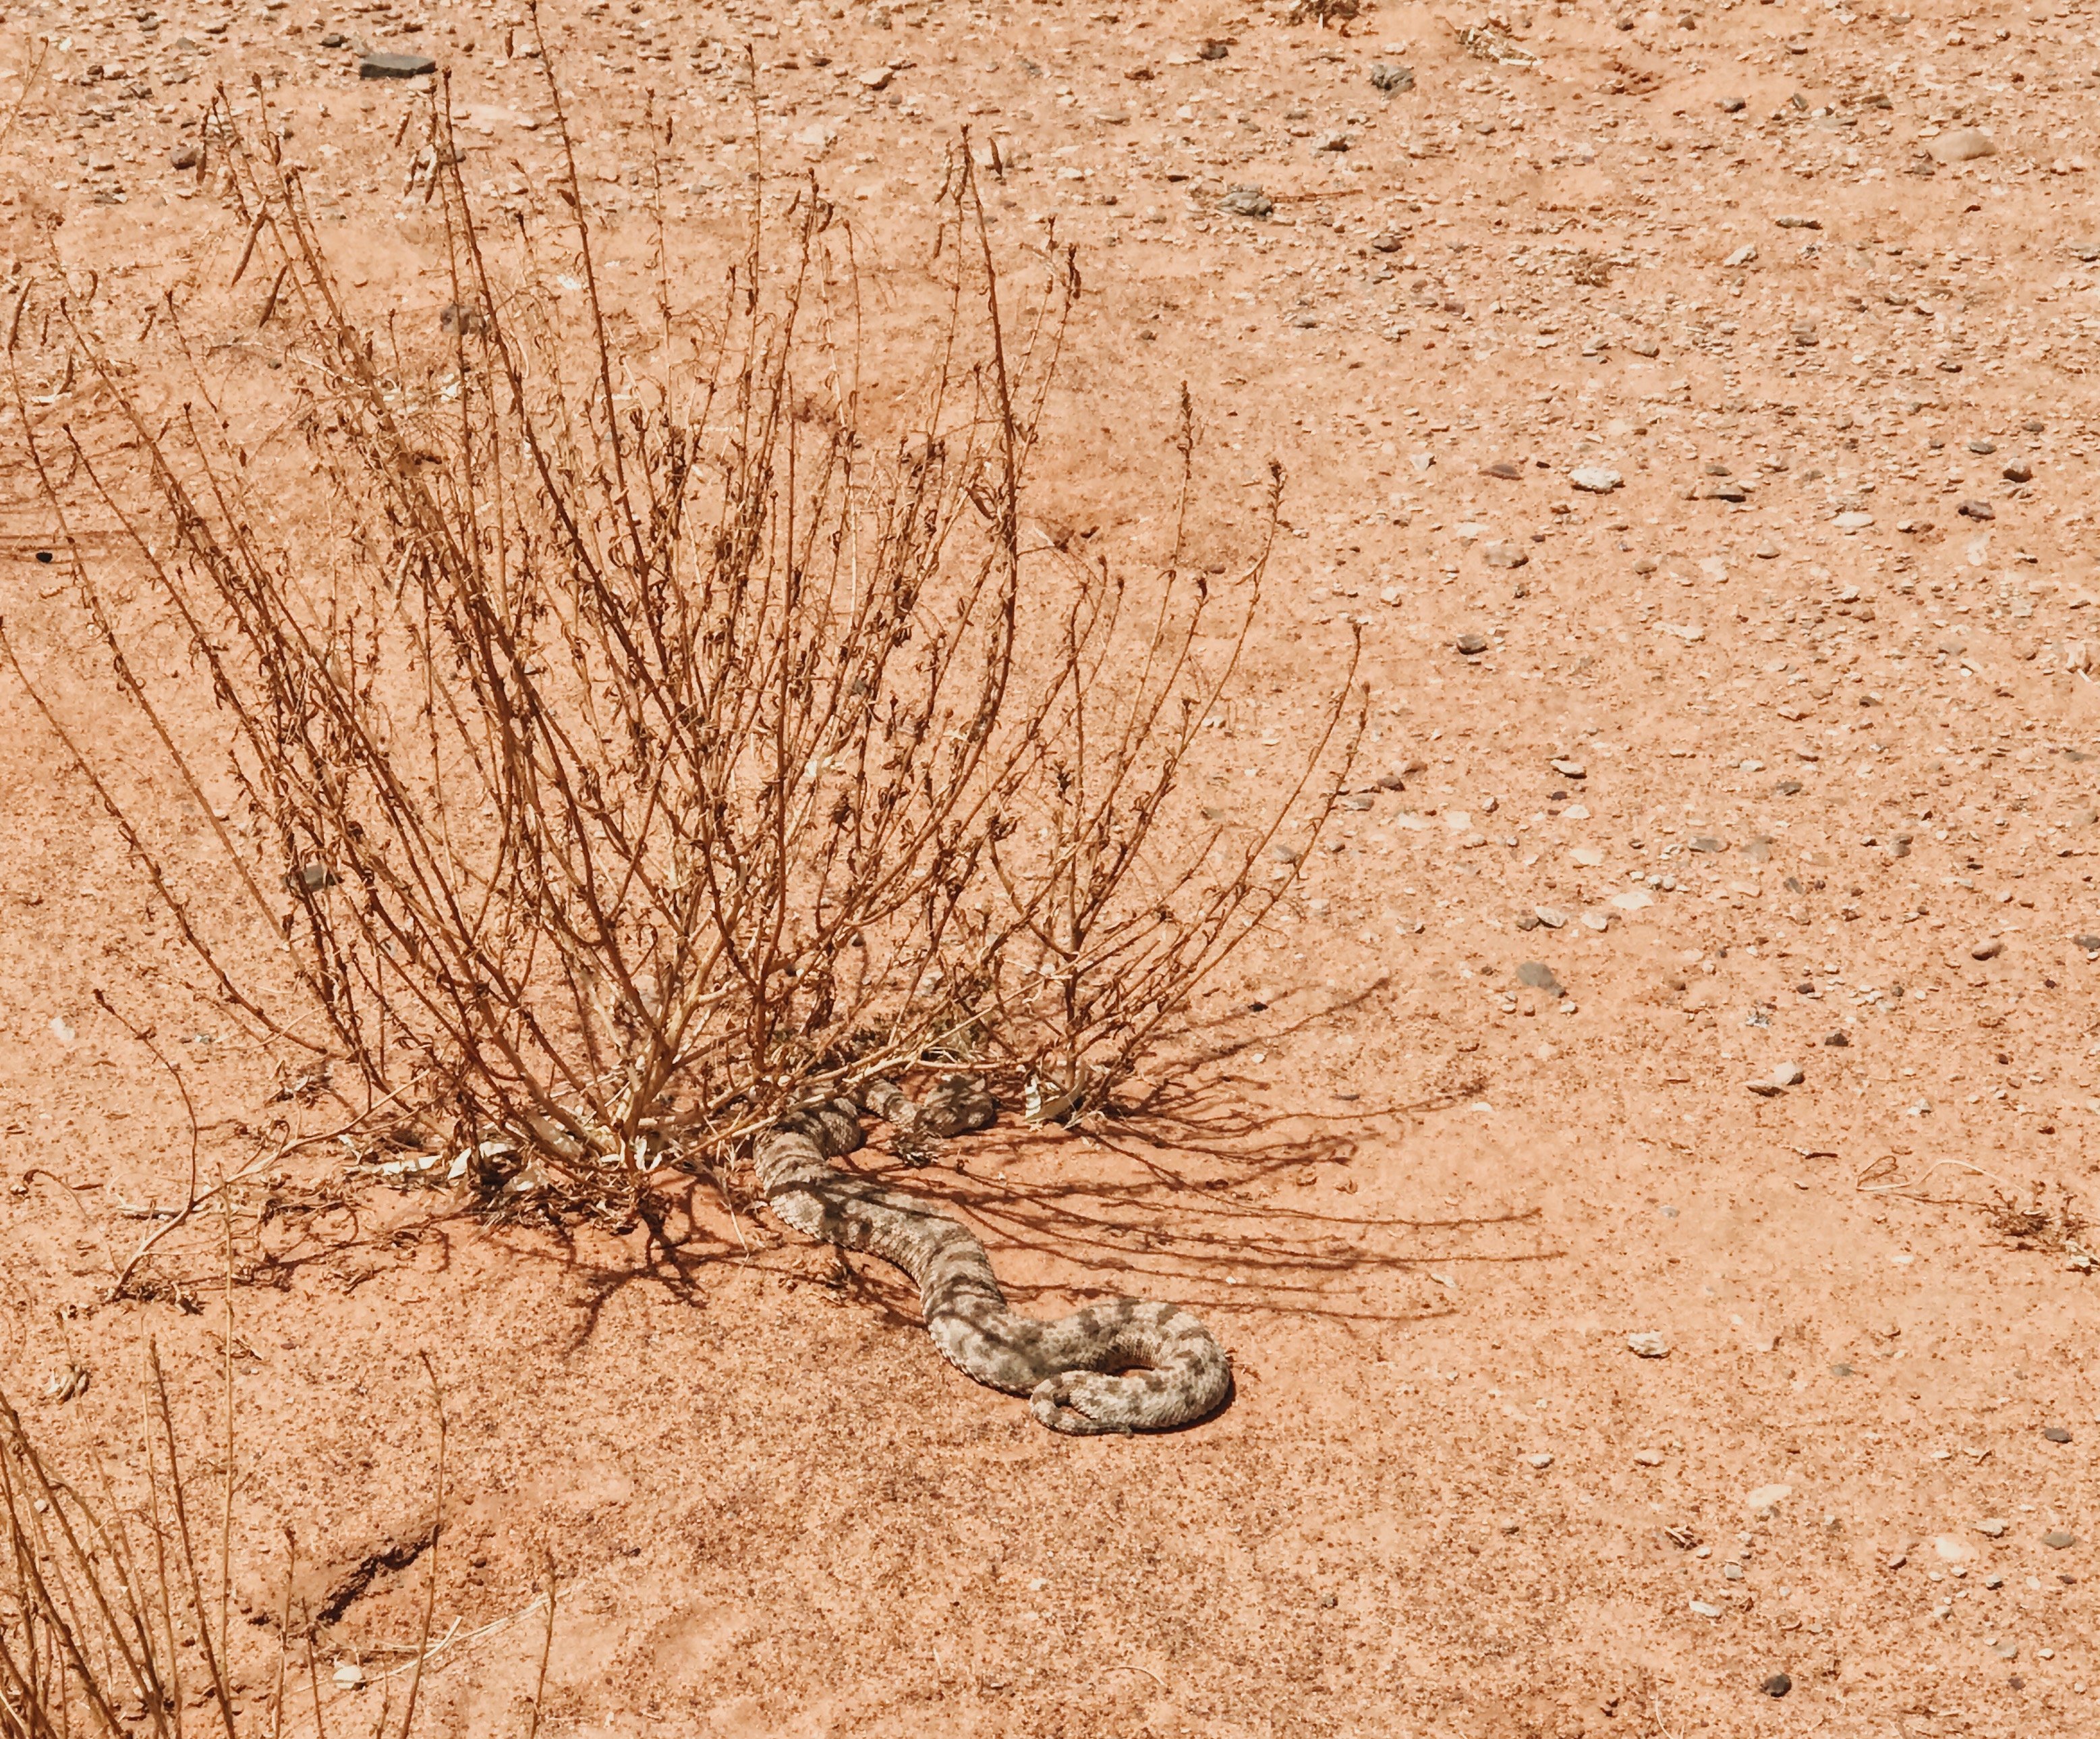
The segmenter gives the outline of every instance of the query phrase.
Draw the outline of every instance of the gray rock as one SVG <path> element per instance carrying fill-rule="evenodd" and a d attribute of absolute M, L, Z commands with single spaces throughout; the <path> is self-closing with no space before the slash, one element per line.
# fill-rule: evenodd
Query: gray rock
<path fill-rule="evenodd" d="M 2068 1532 L 2061 1529 L 2049 1531 L 2042 1536 L 2042 1544 L 2053 1550 L 2067 1549 L 2078 1543 L 2076 1538 Z"/>
<path fill-rule="evenodd" d="M 1689 841 L 1688 849 L 1694 852 L 1710 854 L 1724 852 L 1727 849 L 1726 843 L 1719 838 L 1710 836 L 1698 836 Z"/>
<path fill-rule="evenodd" d="M 185 142 L 173 148 L 170 156 L 170 167 L 179 170 L 194 169 L 201 160 L 201 150 L 196 143 Z"/>
<path fill-rule="evenodd" d="M 1220 209 L 1228 214 L 1258 218 L 1267 218 L 1273 214 L 1273 203 L 1259 185 L 1247 184 L 1233 186 L 1220 202 Z"/>
<path fill-rule="evenodd" d="M 1519 984 L 1559 997 L 1564 996 L 1566 989 L 1558 982 L 1550 966 L 1537 961 L 1526 961 L 1520 964 L 1515 973 Z"/>
<path fill-rule="evenodd" d="M 1462 654 L 1471 656 L 1480 655 L 1489 650 L 1492 642 L 1488 636 L 1477 631 L 1464 631 L 1457 635 L 1454 643 L 1458 650 Z"/>
<path fill-rule="evenodd" d="M 1996 452 L 1996 443 L 1988 437 L 1979 436 L 1970 439 L 1967 444 L 1968 450 L 1973 453 L 1981 456 L 1988 456 Z"/>
<path fill-rule="evenodd" d="M 427 55 L 384 51 L 370 51 L 360 57 L 358 69 L 360 79 L 404 79 L 435 74 L 438 62 Z"/>
<path fill-rule="evenodd" d="M 1381 62 L 1374 62 L 1370 71 L 1370 82 L 1380 91 L 1390 94 L 1408 91 L 1414 88 L 1415 76 L 1411 68 Z"/>
<path fill-rule="evenodd" d="M 1995 510 L 1989 502 L 1972 500 L 1964 501 L 1958 505 L 1957 512 L 1961 516 L 1979 521 L 1989 522 L 1995 519 Z"/>
<path fill-rule="evenodd" d="M 2068 1429 L 2061 1426 L 2052 1425 L 2043 1428 L 2041 1435 L 2045 1441 L 2054 1444 L 2067 1444 L 2072 1441 L 2072 1435 Z"/>
<path fill-rule="evenodd" d="M 338 49 L 346 46 L 347 39 L 341 32 L 331 31 L 320 37 L 320 46 L 324 49 Z"/>

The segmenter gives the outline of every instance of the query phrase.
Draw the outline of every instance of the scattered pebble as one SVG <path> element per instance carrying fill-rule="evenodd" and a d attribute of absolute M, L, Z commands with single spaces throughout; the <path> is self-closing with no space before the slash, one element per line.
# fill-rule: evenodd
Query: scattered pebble
<path fill-rule="evenodd" d="M 1454 643 L 1458 651 L 1468 656 L 1480 655 L 1489 650 L 1492 643 L 1489 636 L 1476 631 L 1466 631 L 1459 633 L 1456 638 Z"/>
<path fill-rule="evenodd" d="M 1772 1673 L 1762 1681 L 1761 1688 L 1764 1694 L 1776 1699 L 1785 1697 L 1793 1688 L 1793 1682 L 1789 1675 L 1783 1671 Z"/>
<path fill-rule="evenodd" d="M 1620 472 L 1601 467 L 1580 467 L 1571 474 L 1571 483 L 1577 491 L 1600 494 L 1612 492 L 1621 487 L 1623 480 Z"/>
<path fill-rule="evenodd" d="M 2045 1440 L 2054 1444 L 2067 1444 L 2072 1441 L 2072 1435 L 2067 1428 L 2059 1425 L 2051 1425 L 2043 1428 L 2041 1434 Z"/>
<path fill-rule="evenodd" d="M 1370 71 L 1370 82 L 1379 90 L 1389 94 L 1405 92 L 1414 89 L 1415 77 L 1413 69 L 1408 67 L 1382 62 L 1374 62 Z"/>
<path fill-rule="evenodd" d="M 1630 1350 L 1641 1358 L 1658 1359 L 1668 1357 L 1670 1348 L 1665 1336 L 1659 1332 L 1644 1331 L 1629 1335 L 1626 1343 Z"/>
<path fill-rule="evenodd" d="M 1259 185 L 1247 184 L 1232 187 L 1220 202 L 1220 210 L 1231 214 L 1265 219 L 1273 215 L 1274 208 L 1273 201 Z"/>
<path fill-rule="evenodd" d="M 2076 1538 L 2067 1531 L 2058 1529 L 2047 1532 L 2041 1537 L 2044 1546 L 2054 1550 L 2066 1550 L 2078 1543 Z"/>
<path fill-rule="evenodd" d="M 2002 951 L 2003 945 L 2001 938 L 1988 938 L 1974 943 L 1969 951 L 1971 958 L 1979 961 L 1986 961 L 1996 958 Z"/>
<path fill-rule="evenodd" d="M 1988 1517 L 1977 1522 L 1974 1525 L 1977 1531 L 1993 1539 L 2001 1538 L 2007 1530 L 2009 1525 L 2004 1519 L 1997 1517 Z"/>

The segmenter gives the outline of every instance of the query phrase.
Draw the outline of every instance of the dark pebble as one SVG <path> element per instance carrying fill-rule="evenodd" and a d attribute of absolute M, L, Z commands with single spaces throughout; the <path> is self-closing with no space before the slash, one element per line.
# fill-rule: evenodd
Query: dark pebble
<path fill-rule="evenodd" d="M 345 46 L 347 40 L 342 33 L 331 31 L 320 38 L 320 46 L 324 49 L 337 49 Z"/>
<path fill-rule="evenodd" d="M 184 143 L 174 148 L 170 152 L 170 161 L 171 167 L 179 170 L 195 168 L 200 161 L 201 154 L 199 147 L 192 143 Z"/>
<path fill-rule="evenodd" d="M 1995 510 L 1989 503 L 1979 501 L 1970 501 L 1961 503 L 1957 511 L 1962 516 L 1979 521 L 1991 521 L 1995 519 Z"/>
<path fill-rule="evenodd" d="M 1833 1032 L 1825 1037 L 1823 1043 L 1827 1048 L 1849 1048 L 1851 1042 L 1848 1035 L 1841 1031 Z"/>
<path fill-rule="evenodd" d="M 1774 1698 L 1780 1698 L 1788 1695 L 1793 1685 L 1789 1675 L 1783 1672 L 1771 1674 L 1763 1680 L 1761 1688 L 1764 1693 Z"/>
<path fill-rule="evenodd" d="M 2043 1428 L 2041 1434 L 2045 1440 L 2054 1444 L 2067 1444 L 2072 1441 L 2072 1435 L 2068 1429 L 2061 1426 L 2052 1425 Z"/>

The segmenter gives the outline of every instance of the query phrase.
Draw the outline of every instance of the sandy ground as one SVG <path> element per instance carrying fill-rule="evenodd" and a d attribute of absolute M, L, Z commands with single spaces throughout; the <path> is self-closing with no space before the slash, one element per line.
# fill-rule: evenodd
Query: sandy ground
<path fill-rule="evenodd" d="M 558 1573 L 546 1733 L 1287 1736 L 2099 1732 L 2091 1205 L 2098 1095 L 2095 715 L 2093 32 L 2091 6 L 1528 7 L 1503 14 L 1388 4 L 1340 28 L 1214 5 L 678 8 L 648 2 L 545 18 L 617 276 L 647 262 L 646 101 L 674 123 L 662 164 L 675 264 L 717 272 L 750 182 L 816 170 L 866 236 L 871 278 L 909 323 L 932 196 L 967 125 L 1004 247 L 1075 241 L 1087 280 L 1044 502 L 1111 548 L 1143 549 L 1162 510 L 1175 394 L 1191 384 L 1232 520 L 1276 456 L 1290 475 L 1271 616 L 1219 748 L 1217 804 L 1255 804 L 1360 624 L 1373 723 L 1351 799 L 1288 908 L 1199 1007 L 1182 1118 L 1076 1134 L 1004 1129 L 918 1181 L 970 1215 L 1032 1308 L 1136 1289 L 1199 1309 L 1236 1354 L 1235 1402 L 1198 1428 L 1143 1441 L 1061 1441 L 942 1366 L 897 1275 L 831 1259 L 700 1193 L 673 1208 L 673 1250 L 602 1232 L 490 1234 L 435 1196 L 349 1186 L 246 1252 L 232 1300 L 245 1611 L 273 1604 L 290 1522 L 314 1597 L 342 1596 L 323 1651 L 370 1681 L 324 1688 L 335 1731 L 368 1724 L 437 1576 L 426 1732 L 524 1732 L 540 1647 L 541 1553 Z M 412 163 L 427 82 L 360 82 L 360 48 L 427 51 L 450 71 L 473 188 L 492 210 L 546 208 L 552 112 L 524 16 L 496 7 L 9 5 L 0 28 L 10 161 L 1 205 L 11 287 L 59 260 L 129 322 L 170 287 L 217 342 L 205 367 L 251 393 L 273 364 L 254 281 L 227 290 L 245 232 L 209 179 L 173 166 L 219 81 L 252 117 L 258 78 L 373 325 L 433 329 L 444 280 Z M 106 1305 L 110 1273 L 183 1186 L 186 1125 L 168 1078 L 93 997 L 152 1020 L 214 1117 L 269 1118 L 274 1065 L 219 1033 L 114 835 L 11 678 L 0 682 L 0 1265 L 12 1312 L 5 1384 L 53 1443 L 81 1454 L 130 1417 L 140 1346 L 158 1340 L 201 1477 L 216 1475 L 225 1257 L 207 1228 L 164 1245 L 157 1302 Z M 1 603 L 17 643 L 92 740 L 124 756 L 47 548 L 9 406 Z M 426 1353 L 445 1398 L 454 1527 L 426 1553 L 435 1444 Z M 24 380 L 40 426 L 93 413 L 80 382 Z"/>

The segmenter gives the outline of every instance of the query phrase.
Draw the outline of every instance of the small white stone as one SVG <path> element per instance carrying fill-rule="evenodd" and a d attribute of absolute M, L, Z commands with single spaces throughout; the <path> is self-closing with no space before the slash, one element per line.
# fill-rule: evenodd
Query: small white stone
<path fill-rule="evenodd" d="M 1666 1339 L 1659 1332 L 1644 1331 L 1627 1336 L 1627 1347 L 1636 1355 L 1643 1358 L 1662 1358 L 1668 1355 L 1670 1349 Z"/>
<path fill-rule="evenodd" d="M 1611 492 L 1621 487 L 1623 480 L 1619 473 L 1604 467 L 1579 467 L 1572 473 L 1571 483 L 1577 491 L 1601 494 Z"/>

